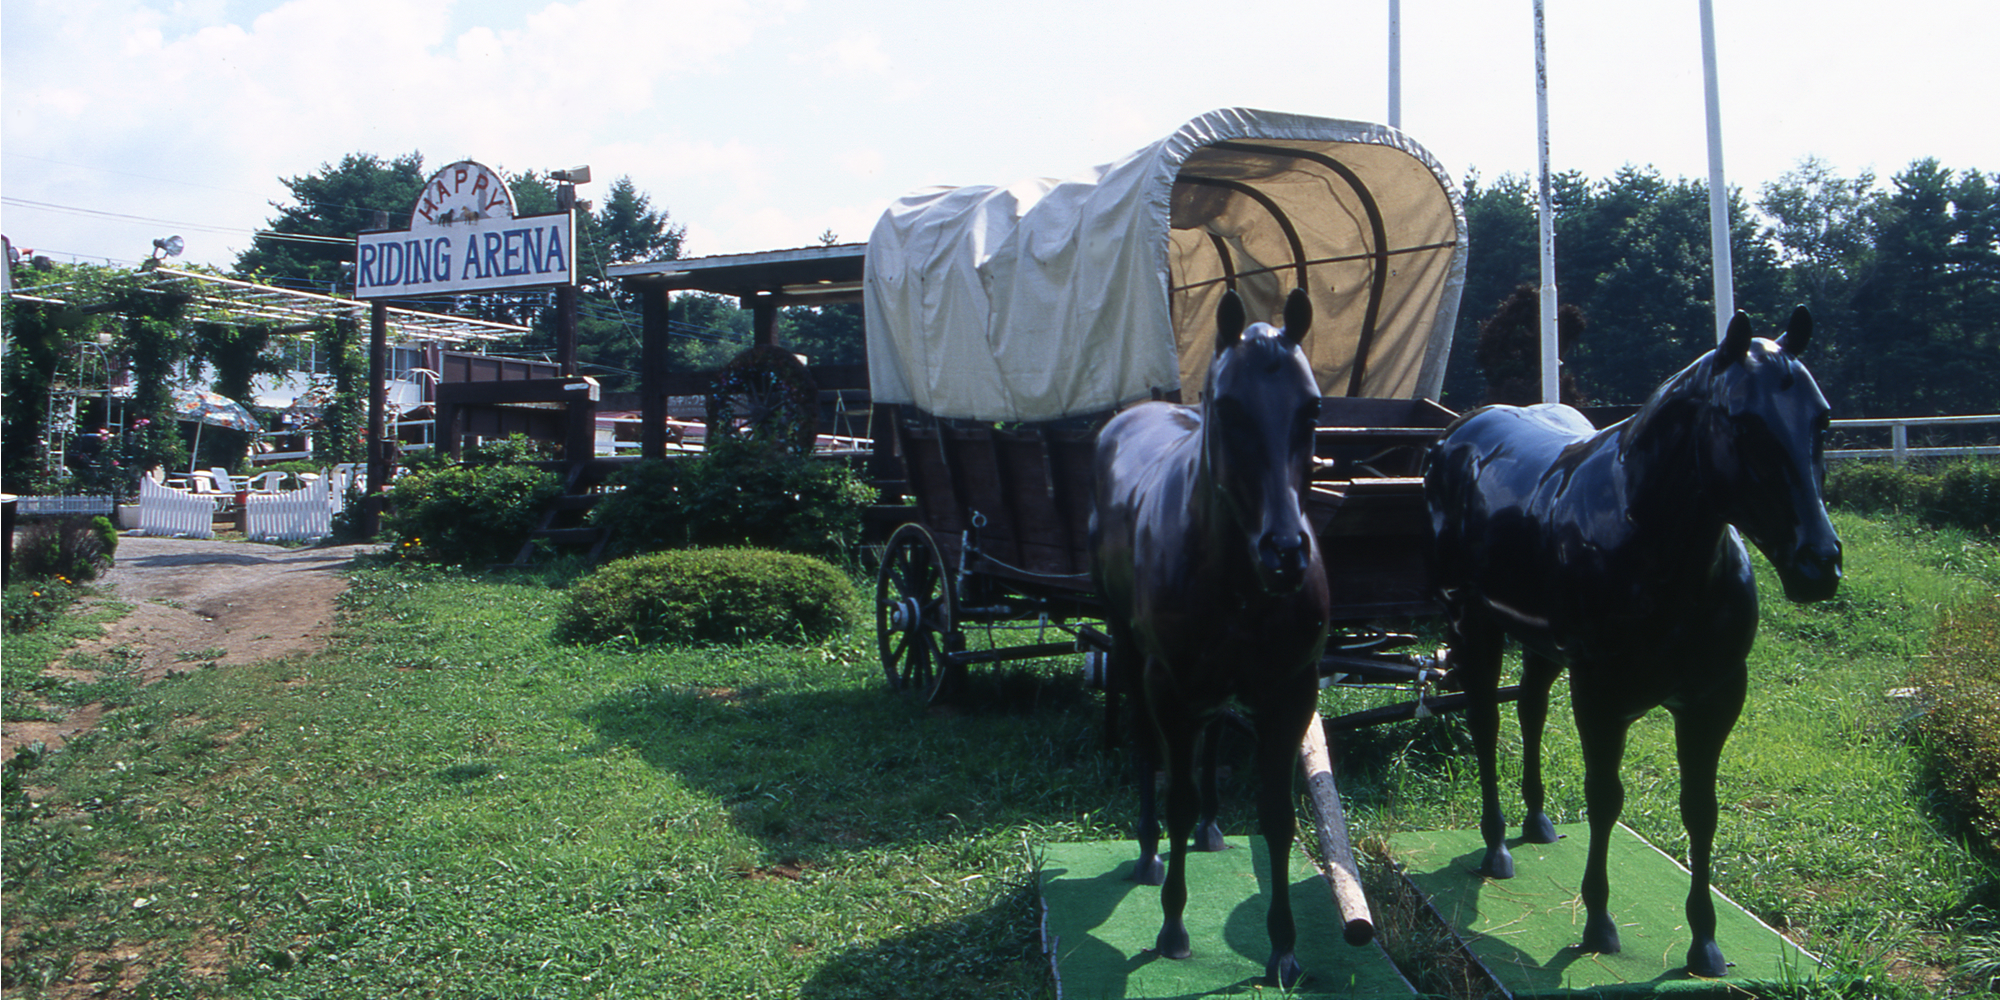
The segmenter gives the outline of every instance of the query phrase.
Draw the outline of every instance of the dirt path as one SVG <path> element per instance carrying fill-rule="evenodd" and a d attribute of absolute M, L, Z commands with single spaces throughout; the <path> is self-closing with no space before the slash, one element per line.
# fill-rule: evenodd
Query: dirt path
<path fill-rule="evenodd" d="M 318 649 L 328 640 L 337 597 L 347 586 L 342 572 L 355 554 L 375 549 L 371 544 L 290 549 L 242 542 L 121 536 L 115 566 L 99 581 L 134 610 L 107 627 L 107 634 L 71 650 L 96 658 L 122 648 L 144 684 L 159 679 L 172 669 L 187 670 L 209 661 L 224 666 L 272 659 Z M 9 722 L 0 736 L 0 759 L 11 757 L 16 747 L 40 740 L 52 748 L 95 723 L 102 709 L 86 705 L 57 722 Z M 76 675 L 65 667 L 51 666 L 48 673 Z"/>

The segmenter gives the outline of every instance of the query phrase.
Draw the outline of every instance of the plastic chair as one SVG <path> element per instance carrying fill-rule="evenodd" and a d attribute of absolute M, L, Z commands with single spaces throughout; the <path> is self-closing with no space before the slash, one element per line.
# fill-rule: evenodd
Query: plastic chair
<path fill-rule="evenodd" d="M 260 493 L 274 493 L 283 491 L 284 478 L 289 474 L 283 471 L 273 470 L 245 478 L 243 485 L 253 492 Z"/>

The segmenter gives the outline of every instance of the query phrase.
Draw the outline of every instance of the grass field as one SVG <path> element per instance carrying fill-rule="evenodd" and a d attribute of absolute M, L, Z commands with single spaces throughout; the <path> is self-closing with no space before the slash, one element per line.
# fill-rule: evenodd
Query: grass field
<path fill-rule="evenodd" d="M 202 666 L 146 689 L 121 688 L 100 730 L 45 758 L 10 765 L 5 829 L 5 990 L 12 996 L 479 997 L 1035 997 L 1050 991 L 1034 937 L 1033 871 L 1038 843 L 1127 836 L 1135 799 L 1122 757 L 1101 751 L 1100 704 L 1060 662 L 976 674 L 973 711 L 931 712 L 888 694 L 867 628 L 813 648 L 632 649 L 554 644 L 561 579 L 477 579 L 396 565 L 357 572 L 331 653 L 225 671 Z M 1724 759 L 1718 887 L 1836 964 L 1818 995 L 1897 998 L 1976 993 L 2000 968 L 2000 872 L 1931 812 L 1905 688 L 1941 610 L 2000 593 L 2000 549 L 1968 536 L 1841 516 L 1850 576 L 1836 601 L 1803 608 L 1767 600 L 1748 709 Z M 1356 835 L 1475 823 L 1478 802 L 1460 724 L 1435 719 L 1373 729 L 1342 741 L 1342 781 Z M 1657 713 L 1635 727 L 1626 759 L 1627 823 L 1671 853 L 1682 850 L 1669 724 Z M 1581 819 L 1581 781 L 1562 703 L 1551 727 L 1551 813 L 1559 823 Z M 1226 831 L 1252 832 L 1247 790 L 1230 781 Z M 1327 693 L 1329 714 L 1382 695 Z M 10 636 L 7 682 L 22 683 Z"/>

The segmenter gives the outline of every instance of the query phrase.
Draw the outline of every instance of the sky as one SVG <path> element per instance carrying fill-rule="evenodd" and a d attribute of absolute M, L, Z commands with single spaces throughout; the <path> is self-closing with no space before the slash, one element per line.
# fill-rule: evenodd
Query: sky
<path fill-rule="evenodd" d="M 227 268 L 289 196 L 281 179 L 311 174 L 351 153 L 423 154 L 427 170 L 469 158 L 508 174 L 590 165 L 589 199 L 624 175 L 687 231 L 686 252 L 698 256 L 813 245 L 825 231 L 860 242 L 891 199 L 919 188 L 1067 175 L 1142 148 L 1207 110 L 1236 106 L 1378 122 L 1388 121 L 1388 0 L 1143 0 L 927 0 L 459 0 L 8 0 L 0 9 L 0 229 L 17 247 L 58 259 L 134 265 L 164 236 L 183 236 L 186 260 Z M 1848 177 L 1869 169 L 1882 182 L 1923 156 L 1956 170 L 2000 171 L 2000 89 L 1991 72 L 2000 6 L 1986 1 L 1714 0 L 1727 182 L 1751 195 L 1813 155 Z M 1698 180 L 1708 175 L 1697 0 L 1546 0 L 1551 165 L 1602 179 L 1628 163 Z M 1401 5 L 1402 127 L 1460 180 L 1536 170 L 1532 0 L 1406 0 Z"/>

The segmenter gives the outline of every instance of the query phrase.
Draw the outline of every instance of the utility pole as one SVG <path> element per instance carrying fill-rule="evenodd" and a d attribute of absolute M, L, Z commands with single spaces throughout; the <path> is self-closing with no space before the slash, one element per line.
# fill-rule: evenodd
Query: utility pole
<path fill-rule="evenodd" d="M 573 281 L 556 287 L 557 314 L 556 319 L 557 359 L 562 376 L 575 376 L 577 370 L 578 286 Z M 552 172 L 551 177 L 558 182 L 556 194 L 558 210 L 569 212 L 574 216 L 576 208 L 576 185 L 590 182 L 591 172 L 587 165 Z M 572 229 L 578 242 L 582 241 L 584 228 L 581 224 L 573 224 Z M 581 265 L 581 246 L 571 246 L 571 255 Z"/>

